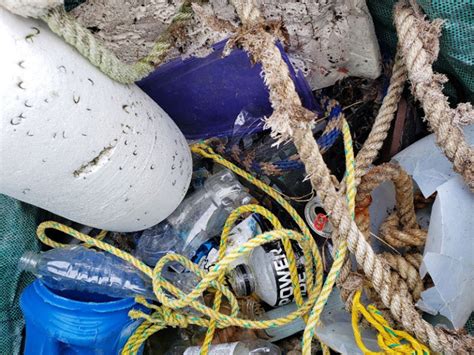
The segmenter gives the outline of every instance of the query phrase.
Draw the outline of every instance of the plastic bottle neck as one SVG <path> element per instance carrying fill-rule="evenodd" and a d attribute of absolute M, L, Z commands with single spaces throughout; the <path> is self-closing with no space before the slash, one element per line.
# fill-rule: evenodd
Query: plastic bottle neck
<path fill-rule="evenodd" d="M 19 270 L 34 273 L 41 258 L 41 254 L 38 254 L 30 251 L 25 253 L 21 256 L 21 257 L 18 263 L 18 266 Z"/>
<path fill-rule="evenodd" d="M 229 282 L 233 290 L 237 296 L 248 296 L 254 292 L 256 288 L 255 278 L 252 272 L 248 266 L 244 264 L 240 264 L 233 269 L 229 274 L 228 279 L 229 277 Z"/>

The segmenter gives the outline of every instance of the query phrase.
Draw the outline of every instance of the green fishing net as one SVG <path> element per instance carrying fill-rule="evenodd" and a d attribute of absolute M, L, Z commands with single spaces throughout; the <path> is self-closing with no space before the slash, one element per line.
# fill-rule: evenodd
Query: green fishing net
<path fill-rule="evenodd" d="M 474 0 L 416 0 L 430 20 L 440 18 L 445 21 L 440 42 L 440 52 L 438 60 L 435 64 L 435 70 L 447 74 L 459 101 L 472 101 L 474 97 Z M 378 38 L 382 44 L 393 50 L 396 48 L 396 38 L 392 10 L 397 0 L 366 0 L 373 18 Z"/>
<path fill-rule="evenodd" d="M 32 274 L 20 273 L 17 268 L 18 261 L 25 251 L 39 251 L 39 243 L 35 235 L 36 228 L 38 224 L 41 213 L 39 209 L 6 196 L 0 194 L 0 315 L 0 354 L 18 354 L 20 350 L 23 329 L 24 323 L 19 305 L 19 298 L 22 291 L 33 279 Z"/>

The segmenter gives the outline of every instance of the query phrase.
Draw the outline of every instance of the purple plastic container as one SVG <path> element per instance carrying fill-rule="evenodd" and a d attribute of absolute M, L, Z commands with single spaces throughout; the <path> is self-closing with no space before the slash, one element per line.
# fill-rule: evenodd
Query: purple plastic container
<path fill-rule="evenodd" d="M 235 48 L 230 55 L 223 59 L 222 54 L 226 41 L 217 42 L 213 47 L 214 51 L 205 58 L 190 58 L 185 60 L 177 59 L 158 67 L 152 74 L 136 83 L 166 111 L 179 127 L 187 139 L 193 140 L 219 136 L 231 136 L 235 121 L 240 112 L 245 111 L 252 117 L 270 116 L 272 112 L 268 91 L 263 82 L 260 64 L 252 65 L 246 52 Z M 305 107 L 313 111 L 319 110 L 310 88 L 301 72 L 296 73 L 281 45 L 277 44 L 278 48 L 288 66 L 297 91 Z"/>

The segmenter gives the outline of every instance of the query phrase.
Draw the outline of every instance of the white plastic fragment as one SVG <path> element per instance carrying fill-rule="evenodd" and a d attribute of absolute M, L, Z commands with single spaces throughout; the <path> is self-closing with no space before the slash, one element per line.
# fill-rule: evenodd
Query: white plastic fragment
<path fill-rule="evenodd" d="M 474 299 L 473 295 L 474 289 L 474 243 L 472 239 L 474 227 L 474 196 L 469 190 L 461 177 L 454 177 L 437 188 L 438 194 L 433 206 L 427 243 L 425 249 L 421 271 L 422 278 L 429 273 L 435 285 L 422 293 L 422 299 L 416 304 L 419 308 L 431 314 L 440 313 L 449 319 L 455 328 L 462 328 L 471 314 L 474 310 Z"/>
<path fill-rule="evenodd" d="M 321 315 L 320 325 L 315 329 L 315 333 L 320 340 L 338 353 L 350 355 L 355 354 L 362 354 L 355 341 L 351 323 L 351 314 L 346 311 L 344 305 L 341 300 L 340 294 L 338 289 L 334 288 L 329 298 Z M 361 327 L 362 340 L 367 347 L 374 351 L 380 351 L 376 338 L 376 333 L 371 329 Z"/>
<path fill-rule="evenodd" d="M 434 136 L 430 135 L 407 148 L 394 157 L 401 165 L 414 178 L 426 198 L 437 190 L 437 196 L 432 208 L 428 237 L 424 252 L 423 263 L 420 271 L 423 278 L 427 273 L 431 276 L 435 286 L 426 290 L 421 294 L 422 298 L 416 305 L 421 309 L 432 314 L 440 314 L 448 318 L 455 328 L 462 328 L 474 309 L 474 277 L 474 243 L 472 239 L 474 227 L 474 196 L 469 190 L 460 176 L 453 171 L 450 163 L 434 142 Z M 469 143 L 474 144 L 474 125 L 464 127 L 464 132 Z"/>
<path fill-rule="evenodd" d="M 178 206 L 185 194 L 191 177 L 191 155 L 184 137 L 166 113 L 134 84 L 126 86 L 113 82 L 53 33 L 40 21 L 21 18 L 0 7 L 0 142 L 0 192 L 40 207 L 77 222 L 98 228 L 116 231 L 134 231 L 147 228 L 163 220 Z"/>

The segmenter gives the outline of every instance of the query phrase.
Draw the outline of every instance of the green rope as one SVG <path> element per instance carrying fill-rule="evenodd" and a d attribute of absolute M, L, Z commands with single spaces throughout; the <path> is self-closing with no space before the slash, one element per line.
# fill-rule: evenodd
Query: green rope
<path fill-rule="evenodd" d="M 179 27 L 184 25 L 192 16 L 192 9 L 189 1 L 185 1 L 176 14 L 166 32 L 161 35 L 148 55 L 132 65 L 124 63 L 119 59 L 109 50 L 104 45 L 101 41 L 94 37 L 92 33 L 78 22 L 75 18 L 70 15 L 61 7 L 52 10 L 42 18 L 48 25 L 52 31 L 61 37 L 69 44 L 76 48 L 79 52 L 95 66 L 112 79 L 123 84 L 131 84 L 147 76 L 157 66 L 162 62 L 171 46 L 173 34 Z"/>

